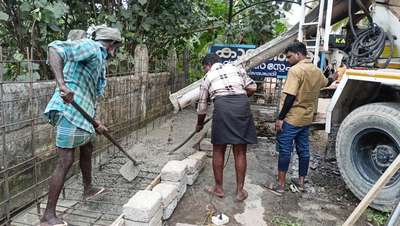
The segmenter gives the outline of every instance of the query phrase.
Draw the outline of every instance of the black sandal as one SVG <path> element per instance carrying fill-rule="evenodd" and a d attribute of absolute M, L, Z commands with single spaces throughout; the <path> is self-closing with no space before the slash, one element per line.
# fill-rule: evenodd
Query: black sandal
<path fill-rule="evenodd" d="M 269 191 L 274 194 L 278 196 L 282 196 L 284 192 L 284 188 L 283 190 L 279 185 L 272 183 L 271 184 L 267 185 L 269 184 L 264 184 L 264 187 Z"/>

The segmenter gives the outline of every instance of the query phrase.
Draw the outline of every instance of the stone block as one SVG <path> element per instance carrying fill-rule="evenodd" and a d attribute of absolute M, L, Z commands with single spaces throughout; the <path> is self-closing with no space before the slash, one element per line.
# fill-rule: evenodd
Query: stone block
<path fill-rule="evenodd" d="M 137 221 L 132 220 L 127 217 L 125 217 L 125 226 L 162 226 L 163 209 L 162 211 L 161 207 L 150 220 L 149 222 L 145 222 Z"/>
<path fill-rule="evenodd" d="M 185 176 L 185 179 L 179 182 L 171 182 L 167 181 L 164 183 L 167 183 L 175 185 L 177 188 L 177 197 L 179 202 L 180 200 L 183 196 L 187 189 L 187 179 Z"/>
<path fill-rule="evenodd" d="M 201 168 L 205 165 L 207 158 L 207 153 L 202 151 L 199 151 L 195 153 L 189 156 L 188 155 L 188 159 L 195 159 L 200 160 L 202 164 L 201 167 Z"/>
<path fill-rule="evenodd" d="M 170 218 L 177 205 L 178 201 L 178 200 L 176 197 L 168 206 L 163 209 L 163 219 L 166 220 Z"/>
<path fill-rule="evenodd" d="M 177 196 L 178 201 L 180 201 L 183 197 L 185 193 L 187 190 L 187 185 L 186 183 L 178 193 Z"/>
<path fill-rule="evenodd" d="M 162 200 L 161 196 L 158 192 L 152 191 L 147 191 L 143 190 L 137 192 L 123 207 L 123 213 L 126 217 L 132 221 L 145 222 L 149 222 L 161 208 L 161 200 Z"/>
<path fill-rule="evenodd" d="M 170 161 L 162 168 L 161 173 L 161 181 L 165 181 L 178 182 L 182 180 L 186 175 L 186 164 L 181 161 L 180 161 L 172 160 L 174 161 Z"/>
<path fill-rule="evenodd" d="M 161 200 L 162 206 L 164 208 L 170 204 L 171 202 L 177 198 L 177 186 L 170 184 L 165 183 L 161 183 L 157 185 L 151 190 L 158 192 L 161 195 L 162 201 Z"/>
<path fill-rule="evenodd" d="M 191 158 L 187 158 L 181 161 L 186 164 L 187 168 L 187 173 L 188 175 L 193 174 L 201 169 L 202 164 L 201 160 Z"/>
<path fill-rule="evenodd" d="M 201 140 L 200 145 L 200 150 L 205 151 L 211 151 L 213 150 L 213 146 L 211 142 L 211 139 L 207 138 L 205 138 Z"/>
<path fill-rule="evenodd" d="M 199 175 L 200 171 L 196 171 L 195 173 L 188 175 L 187 176 L 187 185 L 193 185 Z"/>

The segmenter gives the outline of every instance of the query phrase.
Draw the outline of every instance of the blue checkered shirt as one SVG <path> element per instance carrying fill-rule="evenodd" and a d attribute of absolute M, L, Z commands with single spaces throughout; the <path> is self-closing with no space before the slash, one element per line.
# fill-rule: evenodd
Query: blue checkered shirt
<path fill-rule="evenodd" d="M 96 109 L 96 99 L 104 94 L 104 90 L 106 83 L 106 62 L 107 52 L 105 48 L 99 43 L 89 39 L 82 39 L 75 41 L 55 41 L 49 44 L 48 47 L 53 47 L 63 60 L 64 64 L 63 72 L 65 84 L 70 90 L 74 92 L 74 101 L 84 109 L 90 116 L 94 117 Z M 91 133 L 95 132 L 94 128 L 71 104 L 65 104 L 61 97 L 59 88 L 57 87 L 45 110 L 44 114 L 50 119 L 50 111 L 58 111 L 69 121 L 74 125 Z"/>

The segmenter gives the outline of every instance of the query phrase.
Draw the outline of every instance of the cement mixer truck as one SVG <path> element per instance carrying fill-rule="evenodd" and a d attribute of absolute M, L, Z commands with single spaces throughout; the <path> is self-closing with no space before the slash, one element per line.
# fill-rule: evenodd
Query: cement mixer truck
<path fill-rule="evenodd" d="M 315 45 L 316 39 L 320 37 L 314 56 L 318 65 L 323 64 L 328 65 L 346 63 L 348 68 L 335 90 L 326 113 L 325 131 L 329 134 L 330 144 L 328 151 L 335 156 L 341 175 L 347 186 L 357 198 L 362 199 L 378 179 L 394 160 L 400 152 L 400 0 L 321 0 L 320 5 L 304 15 L 301 22 L 277 38 L 261 46 L 251 53 L 240 58 L 233 63 L 249 69 L 281 53 L 288 44 L 299 38 L 300 32 L 302 41 L 309 46 Z M 400 202 L 400 173 L 398 172 L 390 180 L 370 206 L 381 211 L 390 210 Z M 199 81 L 170 96 L 176 110 L 182 109 L 197 99 Z M 343 26 L 342 39 L 345 45 L 336 45 L 330 42 L 331 30 L 325 27 L 324 33 L 318 35 L 318 31 L 322 27 L 304 26 L 313 23 L 320 25 L 326 23 L 329 27 L 341 21 Z M 348 22 L 342 23 L 347 17 Z M 308 1 L 303 0 L 302 5 Z"/>

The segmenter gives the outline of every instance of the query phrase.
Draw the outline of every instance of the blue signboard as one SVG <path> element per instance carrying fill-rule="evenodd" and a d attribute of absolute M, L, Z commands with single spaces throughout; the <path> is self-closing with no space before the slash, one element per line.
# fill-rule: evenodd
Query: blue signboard
<path fill-rule="evenodd" d="M 254 78 L 273 77 L 282 78 L 286 77 L 289 69 L 289 65 L 284 54 L 280 54 L 280 55 L 266 61 L 248 71 L 248 75 Z M 249 52 L 253 51 L 257 47 L 254 45 L 235 45 L 233 44 L 229 45 L 218 44 L 212 45 L 209 49 L 209 53 L 215 53 L 220 56 L 224 64 L 228 63 L 235 60 Z"/>

